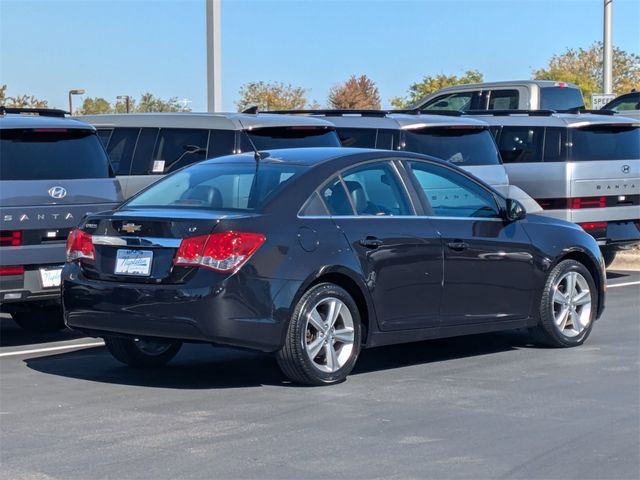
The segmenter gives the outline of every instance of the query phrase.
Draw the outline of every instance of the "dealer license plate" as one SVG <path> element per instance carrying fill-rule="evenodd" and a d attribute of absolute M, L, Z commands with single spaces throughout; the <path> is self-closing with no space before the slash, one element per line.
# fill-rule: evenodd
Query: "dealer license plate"
<path fill-rule="evenodd" d="M 43 288 L 59 287 L 61 284 L 61 276 L 62 268 L 57 267 L 55 268 L 40 268 L 39 270 L 42 284 Z"/>
<path fill-rule="evenodd" d="M 117 253 L 115 270 L 114 274 L 141 276 L 150 276 L 151 270 L 153 252 L 148 250 L 138 250 L 118 249 Z"/>

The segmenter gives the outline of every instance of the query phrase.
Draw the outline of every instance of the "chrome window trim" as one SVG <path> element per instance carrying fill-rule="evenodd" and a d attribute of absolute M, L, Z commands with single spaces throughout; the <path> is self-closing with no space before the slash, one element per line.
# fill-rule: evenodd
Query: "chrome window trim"
<path fill-rule="evenodd" d="M 92 243 L 95 245 L 137 247 L 151 247 L 174 248 L 179 248 L 182 239 L 178 238 L 148 237 L 126 237 L 112 236 L 92 235 Z"/>

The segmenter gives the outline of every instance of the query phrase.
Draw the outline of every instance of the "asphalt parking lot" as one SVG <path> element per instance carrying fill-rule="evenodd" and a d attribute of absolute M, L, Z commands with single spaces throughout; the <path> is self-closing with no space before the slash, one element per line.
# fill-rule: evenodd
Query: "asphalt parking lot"
<path fill-rule="evenodd" d="M 640 477 L 640 272 L 609 272 L 607 310 L 584 347 L 564 350 L 534 348 L 522 332 L 482 335 L 379 348 L 363 352 L 355 371 L 344 384 L 321 388 L 297 387 L 286 382 L 272 356 L 199 345 L 186 346 L 168 367 L 153 371 L 132 370 L 117 363 L 95 339 L 81 338 L 68 332 L 40 337 L 23 332 L 9 320 L 3 319 L 0 340 L 1 477 L 6 479 L 191 478 L 586 478 L 634 479 Z"/>

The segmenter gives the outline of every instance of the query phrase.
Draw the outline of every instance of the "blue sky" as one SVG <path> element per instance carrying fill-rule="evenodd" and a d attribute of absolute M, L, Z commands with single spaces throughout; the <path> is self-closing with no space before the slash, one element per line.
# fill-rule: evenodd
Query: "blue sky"
<path fill-rule="evenodd" d="M 468 69 L 479 69 L 488 81 L 530 78 L 532 69 L 545 66 L 551 56 L 568 48 L 588 47 L 602 37 L 602 0 L 339 0 L 222 0 L 223 110 L 234 110 L 241 84 L 252 81 L 281 81 L 309 89 L 308 97 L 324 105 L 330 87 L 354 74 L 366 74 L 377 82 L 385 107 L 391 97 L 405 95 L 409 85 L 430 74 L 461 74 Z M 114 102 L 117 95 L 127 94 L 137 97 L 146 90 L 163 97 L 190 98 L 193 110 L 206 110 L 205 0 L 0 0 L 0 83 L 8 85 L 8 95 L 31 94 L 49 101 L 50 106 L 66 108 L 69 88 L 86 88 L 86 96 L 100 96 Z M 614 0 L 613 9 L 613 44 L 629 52 L 640 53 L 640 0 Z"/>

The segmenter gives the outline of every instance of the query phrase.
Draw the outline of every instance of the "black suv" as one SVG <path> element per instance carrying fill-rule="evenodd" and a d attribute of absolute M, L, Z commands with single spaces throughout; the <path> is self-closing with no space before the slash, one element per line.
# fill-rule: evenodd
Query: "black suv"
<path fill-rule="evenodd" d="M 107 156 L 93 126 L 65 117 L 65 112 L 59 110 L 39 109 L 16 109 L 0 107 L 0 310 L 11 315 L 21 327 L 36 331 L 54 331 L 64 328 L 60 305 L 60 276 L 65 257 L 66 239 L 71 228 L 77 225 L 86 213 L 111 209 L 122 200 L 120 187 L 111 169 Z"/>

